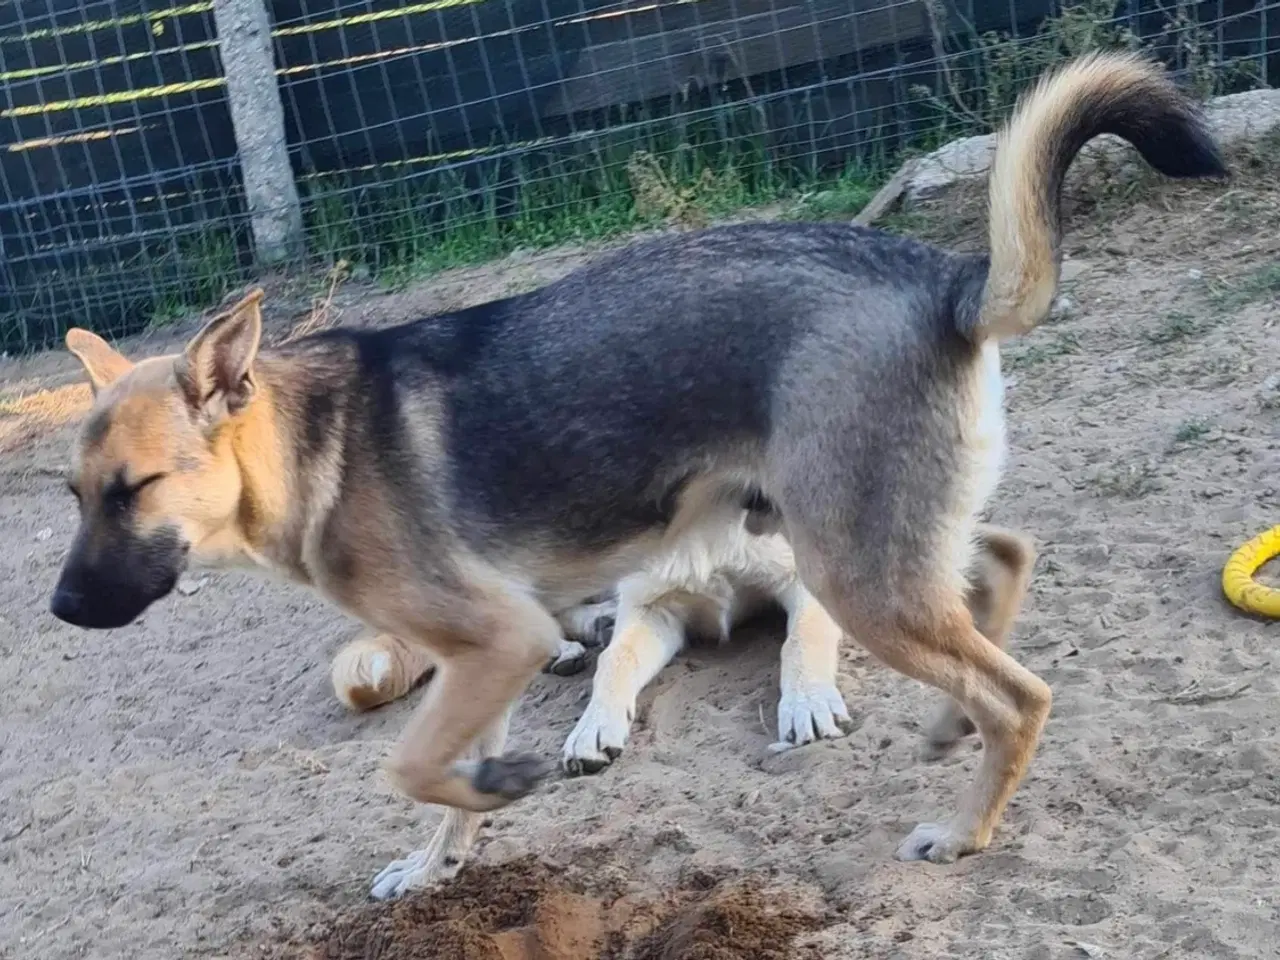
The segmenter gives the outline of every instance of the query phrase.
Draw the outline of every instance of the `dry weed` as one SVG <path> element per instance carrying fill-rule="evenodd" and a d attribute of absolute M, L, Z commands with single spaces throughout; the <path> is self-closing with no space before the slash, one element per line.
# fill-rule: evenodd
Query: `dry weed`
<path fill-rule="evenodd" d="M 339 286 L 351 276 L 350 263 L 344 259 L 337 262 L 326 272 L 323 293 L 313 297 L 310 309 L 298 319 L 280 342 L 287 343 L 330 328 L 337 324 L 342 311 L 334 306 L 334 297 Z"/>

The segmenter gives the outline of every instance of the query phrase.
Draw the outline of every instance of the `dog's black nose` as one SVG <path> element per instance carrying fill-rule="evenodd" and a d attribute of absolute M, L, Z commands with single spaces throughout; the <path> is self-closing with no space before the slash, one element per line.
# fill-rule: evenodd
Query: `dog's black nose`
<path fill-rule="evenodd" d="M 67 623 L 78 626 L 83 626 L 84 596 L 80 591 L 60 586 L 55 591 L 50 606 L 50 610 L 53 615 Z"/>

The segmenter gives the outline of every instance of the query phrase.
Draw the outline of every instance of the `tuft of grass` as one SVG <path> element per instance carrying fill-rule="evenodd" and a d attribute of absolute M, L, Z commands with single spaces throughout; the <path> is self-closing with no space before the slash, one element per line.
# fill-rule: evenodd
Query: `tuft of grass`
<path fill-rule="evenodd" d="M 0 396 L 0 455 L 14 452 L 33 439 L 84 414 L 91 405 L 91 393 L 87 384 L 77 383 L 54 389 L 39 389 L 34 391 Z"/>
<path fill-rule="evenodd" d="M 1103 496 L 1129 500 L 1141 499 L 1161 489 L 1161 485 L 1155 468 L 1148 462 L 1119 464 L 1109 469 L 1101 471 L 1092 478 L 1098 493 Z"/>
<path fill-rule="evenodd" d="M 1030 345 L 1019 351 L 1007 351 L 1005 357 L 1005 365 L 1009 370 L 1033 368 L 1058 357 L 1076 354 L 1080 348 L 1078 335 L 1064 330 L 1047 342 Z"/>
<path fill-rule="evenodd" d="M 1218 280 L 1210 286 L 1210 300 L 1217 309 L 1225 311 L 1236 311 L 1249 304 L 1266 299 L 1274 299 L 1280 297 L 1280 262 L 1265 265 L 1242 277 L 1231 280 Z"/>
<path fill-rule="evenodd" d="M 993 131 L 1012 109 L 1022 91 L 1041 73 L 1065 60 L 1098 50 L 1137 50 L 1145 44 L 1159 46 L 1198 96 L 1205 97 L 1258 86 L 1258 64 L 1246 59 L 1221 59 L 1216 51 L 1221 47 L 1212 29 L 1199 24 L 1193 4 L 1180 1 L 1167 5 L 1158 34 L 1141 37 L 1134 34 L 1123 17 L 1117 17 L 1115 0 L 1086 0 L 1064 5 L 1056 15 L 1045 18 L 1034 35 L 1021 37 L 999 32 L 977 33 L 972 26 L 958 37 L 951 35 L 950 25 L 957 13 L 941 0 L 921 0 L 932 29 L 934 51 L 943 73 L 942 93 L 920 85 L 910 88 L 920 103 L 931 109 L 940 128 L 972 134 Z"/>
<path fill-rule="evenodd" d="M 1174 443 L 1180 445 L 1188 445 L 1197 443 L 1207 437 L 1212 429 L 1212 424 L 1204 418 L 1192 418 L 1179 425 L 1174 434 Z"/>
<path fill-rule="evenodd" d="M 1176 342 L 1193 336 L 1201 330 L 1200 325 L 1194 317 L 1185 313 L 1174 311 L 1165 316 L 1158 326 L 1144 333 L 1145 339 L 1150 343 L 1156 345 L 1164 345 Z"/>
<path fill-rule="evenodd" d="M 157 257 L 144 261 L 143 267 L 151 276 L 151 287 L 159 291 L 153 302 L 149 326 L 156 328 L 166 326 L 182 318 L 217 304 L 241 280 L 240 253 L 235 235 L 231 230 L 210 228 L 177 238 L 170 250 Z"/>
<path fill-rule="evenodd" d="M 816 221 L 836 219 L 851 219 L 869 203 L 885 179 L 884 173 L 888 164 L 853 164 L 828 183 L 818 185 L 817 189 L 800 193 L 785 214 L 786 219 Z"/>

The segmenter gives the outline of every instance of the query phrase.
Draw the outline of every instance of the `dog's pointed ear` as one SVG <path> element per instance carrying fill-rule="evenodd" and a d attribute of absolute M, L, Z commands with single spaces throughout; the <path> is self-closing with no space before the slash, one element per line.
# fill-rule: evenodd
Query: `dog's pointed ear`
<path fill-rule="evenodd" d="M 214 422 L 223 415 L 233 415 L 243 409 L 254 393 L 253 365 L 258 353 L 262 331 L 260 304 L 264 292 L 260 289 L 255 289 L 226 311 L 212 319 L 189 343 L 175 363 L 178 380 L 193 410 Z"/>
<path fill-rule="evenodd" d="M 94 394 L 126 374 L 133 368 L 133 364 L 98 335 L 81 328 L 72 328 L 66 333 L 65 342 L 68 350 L 81 362 Z"/>

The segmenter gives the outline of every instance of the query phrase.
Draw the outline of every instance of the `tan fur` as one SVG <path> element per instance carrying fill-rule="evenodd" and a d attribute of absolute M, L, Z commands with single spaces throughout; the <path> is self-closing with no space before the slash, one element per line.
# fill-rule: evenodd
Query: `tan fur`
<path fill-rule="evenodd" d="M 413 798 L 480 811 L 508 803 L 500 794 L 478 792 L 470 786 L 475 762 L 452 765 L 487 730 L 497 730 L 500 715 L 557 648 L 560 628 L 538 603 L 512 593 L 502 574 L 461 554 L 443 559 L 439 576 L 422 579 L 404 559 L 400 524 L 376 490 L 359 490 L 345 511 L 333 511 L 341 461 L 322 455 L 308 459 L 305 476 L 292 470 L 300 432 L 294 363 L 288 358 L 257 358 L 261 336 L 260 291 L 255 291 L 204 326 L 183 353 L 131 364 L 94 335 L 74 330 L 67 338 L 99 394 L 90 416 L 109 417 L 111 427 L 98 440 L 88 432 L 72 471 L 72 484 L 90 492 L 121 471 L 134 480 L 153 472 L 165 478 L 142 492 L 135 511 L 138 525 L 177 524 L 197 562 L 247 563 L 286 572 L 299 581 L 315 585 L 373 627 L 422 646 L 427 655 L 448 661 L 388 765 L 394 780 Z M 339 539 L 354 560 L 334 576 L 332 563 L 319 563 L 319 532 L 326 527 L 338 529 Z"/>
<path fill-rule="evenodd" d="M 74 327 L 66 334 L 66 344 L 69 351 L 79 359 L 83 366 L 91 387 L 95 394 L 104 386 L 126 374 L 134 366 L 100 337 L 92 332 Z"/>
<path fill-rule="evenodd" d="M 1051 688 L 980 632 L 965 601 L 940 585 L 920 594 L 915 608 L 890 610 L 858 602 L 857 598 L 820 589 L 817 593 L 827 610 L 873 655 L 892 668 L 947 693 L 955 703 L 935 724 L 945 723 L 952 710 L 961 711 L 979 730 L 984 746 L 983 761 L 956 814 L 944 822 L 920 824 L 898 849 L 900 859 L 945 862 L 986 848 L 1008 802 L 1029 767 L 1052 704 Z M 994 613 L 1015 608 L 1011 596 L 993 606 Z M 942 737 L 941 729 L 933 729 L 931 735 Z"/>

